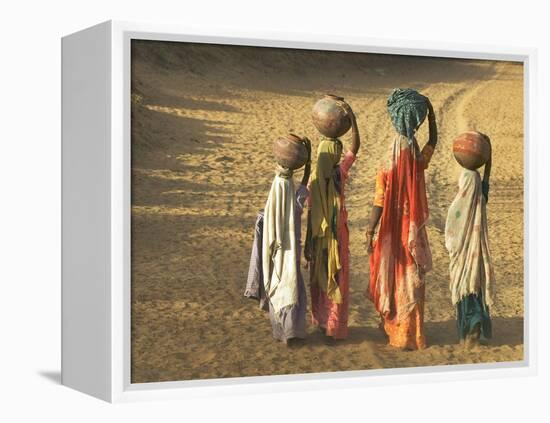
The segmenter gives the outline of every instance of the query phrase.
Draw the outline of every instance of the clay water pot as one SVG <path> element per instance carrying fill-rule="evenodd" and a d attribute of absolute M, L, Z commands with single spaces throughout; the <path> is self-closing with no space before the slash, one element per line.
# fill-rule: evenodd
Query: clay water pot
<path fill-rule="evenodd" d="M 287 135 L 276 139 L 273 145 L 273 153 L 278 164 L 284 167 L 294 170 L 304 166 L 308 158 L 308 152 L 305 146 L 302 138 L 294 134 L 289 134 Z"/>
<path fill-rule="evenodd" d="M 351 126 L 351 121 L 345 110 L 337 103 L 344 101 L 344 98 L 330 94 L 328 94 L 314 104 L 312 112 L 312 118 L 314 125 L 321 134 L 330 138 L 337 138 L 348 132 Z"/>
<path fill-rule="evenodd" d="M 456 138 L 453 142 L 453 154 L 458 163 L 463 167 L 471 170 L 475 170 L 484 165 L 489 160 L 491 152 L 490 144 L 484 135 L 476 131 L 467 131 Z"/>

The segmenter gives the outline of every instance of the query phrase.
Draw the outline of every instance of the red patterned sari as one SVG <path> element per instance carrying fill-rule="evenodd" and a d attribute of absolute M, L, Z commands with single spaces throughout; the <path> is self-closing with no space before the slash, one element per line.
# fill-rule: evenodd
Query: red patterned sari
<path fill-rule="evenodd" d="M 415 139 L 410 143 L 406 136 L 397 135 L 389 150 L 384 164 L 377 175 L 375 205 L 383 207 L 378 234 L 373 246 L 373 251 L 370 257 L 370 282 L 367 294 L 382 317 L 384 329 L 389 338 L 389 344 L 398 348 L 415 349 L 425 348 L 426 344 L 423 327 L 425 290 L 424 279 L 425 273 L 431 269 L 432 261 L 425 225 L 428 218 L 428 208 L 424 174 L 434 149 L 427 144 L 421 152 Z"/>

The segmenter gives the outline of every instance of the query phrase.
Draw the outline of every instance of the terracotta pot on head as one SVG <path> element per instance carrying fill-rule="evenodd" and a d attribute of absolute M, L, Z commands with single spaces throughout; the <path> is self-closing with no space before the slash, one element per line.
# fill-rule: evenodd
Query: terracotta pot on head
<path fill-rule="evenodd" d="M 273 153 L 278 164 L 289 169 L 294 170 L 298 169 L 305 165 L 308 159 L 308 152 L 306 147 L 302 138 L 294 134 L 289 134 L 275 140 L 273 146 Z"/>
<path fill-rule="evenodd" d="M 459 135 L 453 142 L 453 154 L 458 163 L 463 167 L 471 170 L 475 170 L 484 165 L 489 160 L 491 152 L 491 148 L 486 136 L 476 131 L 468 131 Z"/>
<path fill-rule="evenodd" d="M 344 98 L 329 94 L 328 94 L 314 104 L 312 112 L 312 118 L 314 125 L 319 132 L 323 135 L 330 138 L 338 138 L 348 132 L 351 126 L 351 121 L 345 110 L 341 107 L 340 102 L 344 102 Z"/>

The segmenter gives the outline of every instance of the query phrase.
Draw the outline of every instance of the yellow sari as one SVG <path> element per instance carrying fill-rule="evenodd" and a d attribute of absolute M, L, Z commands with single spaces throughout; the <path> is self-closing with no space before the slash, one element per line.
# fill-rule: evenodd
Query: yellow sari
<path fill-rule="evenodd" d="M 341 268 L 337 233 L 339 212 L 341 207 L 339 189 L 337 182 L 339 178 L 338 171 L 338 166 L 342 153 L 342 143 L 336 139 L 323 139 L 318 148 L 316 170 L 312 175 L 310 187 L 311 197 L 311 229 L 308 242 L 312 257 L 311 281 L 318 284 L 320 288 L 334 303 L 339 304 L 343 301 L 336 277 L 338 272 Z M 323 257 L 326 250 L 327 257 Z"/>

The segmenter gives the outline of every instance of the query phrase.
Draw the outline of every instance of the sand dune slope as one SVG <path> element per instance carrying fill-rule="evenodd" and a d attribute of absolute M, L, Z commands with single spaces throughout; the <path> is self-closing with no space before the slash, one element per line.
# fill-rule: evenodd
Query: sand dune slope
<path fill-rule="evenodd" d="M 349 54 L 266 50 L 262 49 L 141 42 L 133 45 L 132 86 L 132 381 L 142 382 L 399 367 L 522 360 L 523 352 L 523 72 L 522 65 L 513 63 Z M 351 243 L 351 295 L 349 339 L 334 346 L 326 346 L 320 334 L 311 328 L 306 344 L 294 350 L 272 340 L 269 322 L 253 301 L 243 298 L 256 213 L 264 204 L 273 174 L 271 143 L 275 137 L 290 131 L 311 137 L 315 149 L 319 139 L 309 117 L 314 100 L 327 91 L 344 96 L 356 111 L 363 143 L 347 190 Z M 428 230 L 434 258 L 434 269 L 427 277 L 426 331 L 429 348 L 418 352 L 404 352 L 388 347 L 378 329 L 375 311 L 363 296 L 369 276 L 368 260 L 363 241 L 374 190 L 374 177 L 381 156 L 393 134 L 384 104 L 392 87 L 414 87 L 430 97 L 436 110 L 441 140 L 426 175 L 431 216 Z M 450 146 L 454 136 L 470 127 L 490 134 L 495 152 L 489 207 L 490 239 L 497 280 L 498 301 L 494 309 L 494 338 L 490 346 L 466 352 L 457 344 L 453 310 L 448 289 L 448 259 L 443 236 L 447 209 L 454 196 L 459 168 L 452 157 Z M 421 129 L 418 140 L 427 140 L 426 128 Z"/>

